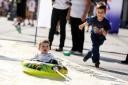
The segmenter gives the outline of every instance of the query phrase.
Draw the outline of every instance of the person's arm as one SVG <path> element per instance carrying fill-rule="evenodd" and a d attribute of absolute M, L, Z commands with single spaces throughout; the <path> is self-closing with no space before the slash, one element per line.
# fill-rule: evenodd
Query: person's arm
<path fill-rule="evenodd" d="M 90 9 L 91 4 L 91 0 L 84 0 L 85 4 L 85 8 L 84 13 L 81 20 L 83 21 L 81 22 L 85 22 L 86 18 L 87 15 Z"/>
<path fill-rule="evenodd" d="M 106 36 L 111 28 L 111 26 L 109 21 L 107 21 L 105 26 L 102 30 L 102 35 Z"/>
<path fill-rule="evenodd" d="M 54 4 L 55 0 L 52 0 L 52 6 Z"/>
<path fill-rule="evenodd" d="M 84 24 L 79 25 L 79 29 L 82 30 L 84 27 L 85 26 L 87 33 L 89 29 L 90 24 L 91 26 L 94 20 L 94 17 L 89 17 L 85 19 L 87 21 L 83 23 Z"/>
<path fill-rule="evenodd" d="M 72 5 L 71 0 L 70 0 L 65 3 L 68 5 L 69 5 L 68 12 L 66 18 L 66 19 L 70 21 L 70 17 L 71 5 Z"/>
<path fill-rule="evenodd" d="M 82 30 L 83 30 L 84 27 L 86 27 L 87 32 L 89 30 L 89 26 L 87 22 L 82 23 L 84 24 L 79 25 L 79 29 Z"/>
<path fill-rule="evenodd" d="M 66 4 L 70 6 L 72 5 L 71 0 L 68 0 L 67 2 L 66 0 Z"/>
<path fill-rule="evenodd" d="M 71 7 L 69 7 L 68 12 L 66 18 L 66 19 L 70 21 L 70 13 Z"/>
<path fill-rule="evenodd" d="M 108 34 L 108 31 L 105 31 L 103 28 L 102 33 L 102 35 L 105 36 Z"/>

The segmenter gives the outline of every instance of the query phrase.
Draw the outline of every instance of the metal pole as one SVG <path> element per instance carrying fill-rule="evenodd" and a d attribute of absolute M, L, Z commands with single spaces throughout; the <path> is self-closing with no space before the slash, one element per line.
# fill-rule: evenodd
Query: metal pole
<path fill-rule="evenodd" d="M 36 25 L 35 37 L 34 45 L 36 45 L 37 37 L 37 29 L 38 27 Z"/>
<path fill-rule="evenodd" d="M 37 13 L 37 24 L 35 34 L 35 38 L 34 45 L 36 45 L 37 39 L 38 26 L 38 18 L 40 6 L 40 0 L 38 0 L 38 4 Z"/>

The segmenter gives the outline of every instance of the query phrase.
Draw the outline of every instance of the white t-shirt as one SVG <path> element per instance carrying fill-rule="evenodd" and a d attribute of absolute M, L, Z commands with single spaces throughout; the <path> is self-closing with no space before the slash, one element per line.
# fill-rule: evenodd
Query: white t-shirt
<path fill-rule="evenodd" d="M 35 12 L 36 4 L 35 0 L 29 0 L 27 3 L 28 11 Z"/>
<path fill-rule="evenodd" d="M 48 54 L 37 54 L 34 59 L 36 59 L 42 62 L 48 63 L 46 62 L 48 62 L 52 59 L 55 59 L 53 55 L 50 53 L 46 53 Z"/>
<path fill-rule="evenodd" d="M 55 2 L 53 4 L 53 8 L 60 9 L 66 9 L 70 6 L 65 3 L 68 1 L 70 0 L 55 0 Z"/>
<path fill-rule="evenodd" d="M 84 13 L 85 8 L 85 4 L 84 0 L 71 0 L 72 6 L 71 7 L 70 16 L 73 17 L 78 18 L 82 18 L 82 17 Z"/>

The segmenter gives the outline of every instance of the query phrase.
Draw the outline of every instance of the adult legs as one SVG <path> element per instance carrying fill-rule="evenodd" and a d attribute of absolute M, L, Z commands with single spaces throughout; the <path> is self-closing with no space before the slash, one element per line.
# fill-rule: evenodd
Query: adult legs
<path fill-rule="evenodd" d="M 75 51 L 77 51 L 77 38 L 78 40 L 77 33 L 78 35 L 77 30 L 76 28 L 77 28 L 76 24 L 75 20 L 76 22 L 75 18 L 71 17 L 70 20 L 71 25 L 71 29 L 72 41 L 72 49 L 70 50 Z"/>
<path fill-rule="evenodd" d="M 78 29 L 78 38 L 79 40 L 77 40 L 77 44 L 78 44 L 78 52 L 82 53 L 83 52 L 83 47 L 84 47 L 84 29 L 83 30 L 80 30 Z M 80 21 L 78 26 L 83 22 Z M 78 28 L 80 28 L 78 27 Z"/>
<path fill-rule="evenodd" d="M 66 18 L 68 10 L 67 8 L 66 10 L 62 10 L 61 12 L 60 19 L 60 43 L 59 48 L 63 49 L 66 35 L 66 28 L 65 30 L 66 26 L 67 21 Z"/>
<path fill-rule="evenodd" d="M 71 51 L 72 50 L 73 51 L 77 51 L 81 53 L 82 53 L 83 49 L 84 41 L 84 28 L 81 32 L 81 30 L 79 30 L 79 25 L 82 23 L 80 18 L 77 18 L 71 17 L 71 27 L 72 41 L 72 45 L 73 43 Z"/>
<path fill-rule="evenodd" d="M 51 46 L 54 38 L 54 34 L 56 30 L 56 26 L 59 19 L 58 10 L 54 8 L 53 8 L 52 12 L 51 21 L 51 27 L 49 33 L 48 40 L 49 38 L 50 46 Z"/>

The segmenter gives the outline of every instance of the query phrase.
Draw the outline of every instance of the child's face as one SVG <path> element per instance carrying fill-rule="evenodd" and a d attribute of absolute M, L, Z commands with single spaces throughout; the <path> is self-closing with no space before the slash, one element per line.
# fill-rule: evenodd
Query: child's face
<path fill-rule="evenodd" d="M 48 53 L 49 49 L 49 44 L 47 43 L 42 43 L 39 48 L 39 49 L 41 52 L 42 53 Z"/>
<path fill-rule="evenodd" d="M 104 19 L 105 15 L 105 10 L 103 9 L 97 9 L 96 12 L 97 17 L 98 21 L 102 21 Z"/>

